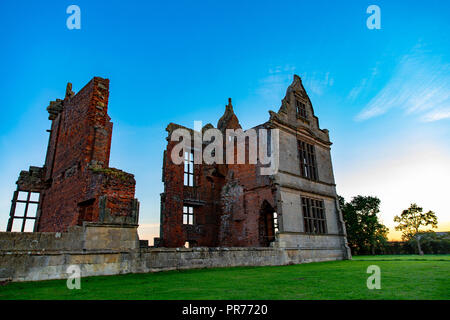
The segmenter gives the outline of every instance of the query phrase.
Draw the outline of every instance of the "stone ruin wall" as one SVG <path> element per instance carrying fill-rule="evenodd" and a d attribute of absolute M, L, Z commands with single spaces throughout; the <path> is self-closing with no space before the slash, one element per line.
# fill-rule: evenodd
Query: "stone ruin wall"
<path fill-rule="evenodd" d="M 248 266 L 274 266 L 345 259 L 342 250 L 303 250 L 299 249 L 235 247 L 229 248 L 224 247 L 216 248 L 197 247 L 193 248 L 152 248 L 146 247 L 140 248 L 136 228 L 113 225 L 90 223 L 86 223 L 82 226 L 69 227 L 69 232 L 22 233 L 16 232 L 0 232 L 0 282 L 7 281 L 35 281 L 57 279 L 66 279 L 71 275 L 68 271 L 69 266 L 75 265 L 80 267 L 82 277 L 136 273 L 141 273 L 198 268 Z"/>
<path fill-rule="evenodd" d="M 167 139 L 168 143 L 163 158 L 163 173 L 164 191 L 161 197 L 161 227 L 160 238 L 155 241 L 159 247 L 182 247 L 187 241 L 191 245 L 213 247 L 259 247 L 270 246 L 266 238 L 276 239 L 272 227 L 273 219 L 267 219 L 269 233 L 261 229 L 265 206 L 270 207 L 272 211 L 276 211 L 276 190 L 270 176 L 263 176 L 259 174 L 259 164 L 194 164 L 194 187 L 184 186 L 184 164 L 177 165 L 172 162 L 171 157 L 173 149 L 179 142 L 171 140 L 172 132 L 178 128 L 187 129 L 193 137 L 193 130 L 172 123 L 167 126 L 168 135 Z M 217 128 L 225 135 L 225 129 L 242 129 L 234 112 L 230 100 L 224 115 L 218 122 Z M 192 205 L 195 209 L 195 226 L 183 225 L 182 217 L 183 205 Z M 211 124 L 207 124 L 202 130 L 214 128 Z M 235 143 L 235 159 L 237 156 L 237 148 Z M 246 142 L 248 154 L 248 138 Z M 224 154 L 226 144 L 224 142 Z"/>
<path fill-rule="evenodd" d="M 46 159 L 43 167 L 33 167 L 20 173 L 13 199 L 17 199 L 17 193 L 23 191 L 40 193 L 37 220 L 35 232 L 0 232 L 0 281 L 29 281 L 68 278 L 67 268 L 72 265 L 79 265 L 83 276 L 108 275 L 192 268 L 277 265 L 344 259 L 348 258 L 340 246 L 340 239 L 322 235 L 323 242 L 312 236 L 304 236 L 312 241 L 301 248 L 283 248 L 279 246 L 262 247 L 259 221 L 264 204 L 275 209 L 278 201 L 271 181 L 254 173 L 259 169 L 254 165 L 199 165 L 195 167 L 198 189 L 193 193 L 183 187 L 183 166 L 176 166 L 167 160 L 173 144 L 169 143 L 164 158 L 163 180 L 166 186 L 161 199 L 162 246 L 179 248 L 159 248 L 141 247 L 137 233 L 139 204 L 135 197 L 135 180 L 133 175 L 108 166 L 111 143 L 112 124 L 107 113 L 109 80 L 95 77 L 76 95 L 68 84 L 65 98 L 51 102 L 47 109 L 52 122 Z M 197 213 L 201 223 L 197 228 L 183 228 L 179 214 L 185 201 L 192 201 L 201 208 Z M 241 128 L 229 101 L 225 114 L 219 121 L 217 129 Z M 199 247 L 191 248 L 180 248 L 187 239 L 194 239 Z M 288 236 L 282 242 L 290 242 Z"/>
<path fill-rule="evenodd" d="M 82 224 L 84 221 L 126 224 L 138 224 L 139 202 L 134 198 L 135 190 L 135 180 L 133 175 L 114 168 L 109 167 L 110 150 L 113 125 L 108 114 L 109 80 L 95 77 L 83 88 L 76 95 L 72 90 L 71 84 L 68 84 L 65 98 L 52 101 L 47 109 L 51 123 L 49 142 L 44 167 L 30 167 L 30 171 L 22 171 L 17 182 L 17 191 L 31 191 L 40 193 L 40 201 L 38 211 L 38 218 L 34 230 L 41 232 L 60 232 L 67 231 L 69 227 Z M 7 228 L 12 227 L 12 218 Z"/>

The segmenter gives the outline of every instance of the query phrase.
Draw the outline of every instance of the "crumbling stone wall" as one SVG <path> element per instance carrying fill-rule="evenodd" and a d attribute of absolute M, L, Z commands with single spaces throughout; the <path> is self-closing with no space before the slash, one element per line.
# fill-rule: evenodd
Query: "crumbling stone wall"
<path fill-rule="evenodd" d="M 0 232 L 0 281 L 34 281 L 56 279 L 66 279 L 73 274 L 67 272 L 70 266 L 79 266 L 82 277 L 92 276 L 150 272 L 183 269 L 219 267 L 250 266 L 273 266 L 333 260 L 340 260 L 345 258 L 338 244 L 333 247 L 326 243 L 321 243 L 315 248 L 302 248 L 288 249 L 272 247 L 262 248 L 247 247 L 219 248 L 156 248 L 140 247 L 136 230 L 137 226 L 125 226 L 91 223 L 84 223 L 83 226 L 70 227 L 68 232 L 23 233 L 13 232 Z"/>
<path fill-rule="evenodd" d="M 171 161 L 170 156 L 176 143 L 168 138 L 168 145 L 164 155 L 164 167 L 163 180 L 165 183 L 164 192 L 161 196 L 161 211 L 168 214 L 161 214 L 160 246 L 171 247 L 183 247 L 186 241 L 190 241 L 198 246 L 219 246 L 217 235 L 219 228 L 219 216 L 212 213 L 218 211 L 220 191 L 220 187 L 223 183 L 224 179 L 223 175 L 213 166 L 207 165 L 194 165 L 195 187 L 184 187 L 183 175 L 184 169 L 184 165 L 176 165 Z M 196 207 L 196 226 L 184 225 L 182 219 L 183 205 L 192 205 Z M 179 126 L 173 128 L 169 126 L 168 131 L 173 130 Z"/>
<path fill-rule="evenodd" d="M 114 168 L 109 168 L 109 162 L 113 124 L 108 114 L 109 80 L 95 77 L 76 94 L 72 90 L 71 83 L 67 86 L 65 98 L 52 101 L 47 109 L 51 123 L 49 142 L 44 166 L 41 168 L 31 167 L 29 172 L 21 172 L 17 185 L 20 191 L 38 191 L 40 195 L 37 224 L 34 231 L 53 232 L 67 231 L 70 226 L 81 225 L 83 221 L 126 224 L 137 224 L 139 205 L 134 197 L 135 191 L 135 180 L 133 175 Z"/>
<path fill-rule="evenodd" d="M 279 148 L 278 171 L 271 175 L 261 175 L 259 170 L 261 166 L 260 162 L 253 164 L 248 163 L 249 142 L 246 141 L 247 162 L 243 164 L 194 164 L 195 187 L 183 185 L 183 165 L 176 165 L 171 162 L 170 154 L 178 141 L 171 141 L 172 132 L 181 126 L 172 123 L 168 125 L 167 149 L 164 154 L 163 176 L 164 192 L 161 196 L 161 227 L 160 238 L 155 240 L 156 246 L 177 247 L 183 246 L 186 241 L 195 246 L 258 247 L 269 246 L 291 248 L 298 248 L 308 246 L 308 250 L 321 247 L 325 241 L 332 248 L 336 248 L 336 243 L 345 257 L 350 258 L 350 252 L 347 244 L 345 227 L 337 200 L 337 196 L 331 160 L 330 148 L 331 144 L 328 130 L 319 128 L 319 122 L 300 78 L 296 74 L 292 83 L 287 89 L 278 112 L 269 111 L 270 120 L 252 129 L 276 129 L 279 134 Z M 302 207 L 302 196 L 313 199 L 322 203 L 325 219 L 325 232 L 305 230 L 305 213 Z M 230 99 L 223 116 L 218 120 L 217 128 L 225 135 L 227 129 L 242 129 L 234 110 Z M 195 225 L 184 225 L 182 219 L 185 204 L 194 204 Z M 302 142 L 312 146 L 315 155 L 302 158 L 298 145 Z M 302 175 L 302 160 L 314 163 L 314 177 Z M 315 219 L 319 219 L 314 207 L 311 212 Z M 194 202 L 188 197 L 191 192 L 195 193 Z M 210 123 L 201 130 L 214 127 Z M 278 230 L 275 229 L 275 212 Z M 189 129 L 192 137 L 194 131 Z M 236 160 L 236 144 L 234 154 Z M 226 139 L 223 144 L 225 151 Z"/>
<path fill-rule="evenodd" d="M 170 247 L 181 247 L 187 242 L 192 246 L 256 247 L 267 246 L 275 239 L 273 220 L 264 218 L 267 214 L 271 214 L 276 210 L 275 189 L 271 177 L 259 175 L 259 168 L 257 164 L 194 164 L 194 186 L 184 186 L 184 164 L 177 165 L 172 162 L 171 155 L 174 147 L 179 141 L 171 141 L 171 135 L 175 129 L 182 128 L 187 130 L 194 136 L 193 130 L 171 123 L 168 127 L 167 147 L 164 152 L 163 169 L 164 192 L 161 196 L 161 225 L 160 238 L 156 240 L 157 246 Z M 225 135 L 227 129 L 242 129 L 233 110 L 230 99 L 224 114 L 218 121 L 217 128 Z M 184 225 L 182 219 L 183 205 L 193 205 L 195 212 L 195 225 Z M 202 130 L 214 128 L 211 124 L 206 124 Z M 237 144 L 235 143 L 234 155 L 237 156 Z M 248 150 L 248 138 L 245 143 Z M 226 144 L 224 143 L 224 154 Z"/>

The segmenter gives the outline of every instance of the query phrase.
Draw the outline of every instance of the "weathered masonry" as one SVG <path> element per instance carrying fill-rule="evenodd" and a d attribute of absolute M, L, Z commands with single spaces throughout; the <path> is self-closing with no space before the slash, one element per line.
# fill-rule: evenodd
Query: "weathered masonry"
<path fill-rule="evenodd" d="M 270 266 L 294 264 L 339 259 L 339 257 L 330 257 L 327 253 L 317 254 L 296 249 L 273 248 L 269 247 L 257 248 L 207 248 L 203 247 L 189 248 L 156 248 L 140 247 L 135 227 L 114 225 L 100 224 L 90 222 L 83 225 L 69 227 L 68 232 L 33 232 L 0 232 L 0 281 L 33 281 L 55 279 L 66 279 L 71 275 L 67 267 L 75 265 L 80 267 L 82 277 L 92 276 L 150 272 L 181 269 L 219 267 L 248 266 Z"/>
<path fill-rule="evenodd" d="M 47 109 L 52 122 L 45 164 L 20 173 L 13 197 L 7 232 L 0 232 L 0 280 L 24 281 L 68 278 L 67 267 L 78 264 L 82 276 L 107 275 L 178 269 L 212 267 L 281 265 L 352 258 L 346 240 L 345 227 L 338 204 L 330 154 L 331 144 L 327 130 L 320 129 L 310 101 L 298 76 L 294 76 L 294 82 L 290 85 L 278 113 L 270 111 L 270 119 L 256 128 L 279 129 L 279 170 L 274 175 L 260 175 L 261 164 L 195 164 L 191 154 L 187 152 L 183 165 L 174 165 L 169 156 L 175 144 L 169 137 L 179 125 L 171 124 L 167 127 L 169 135 L 163 163 L 164 192 L 161 196 L 161 230 L 153 248 L 143 245 L 137 235 L 139 204 L 135 197 L 135 180 L 132 174 L 109 167 L 112 127 L 107 111 L 109 80 L 95 77 L 75 95 L 68 83 L 64 100 L 52 101 Z M 241 128 L 230 101 L 216 128 L 221 131 Z M 214 127 L 209 123 L 204 129 Z"/>
<path fill-rule="evenodd" d="M 72 226 L 81 225 L 85 222 L 97 222 L 110 224 L 137 225 L 139 204 L 134 197 L 135 189 L 135 180 L 133 175 L 114 168 L 109 168 L 109 164 L 112 130 L 113 125 L 107 113 L 109 90 L 109 80 L 95 77 L 76 94 L 72 90 L 72 84 L 67 85 L 65 98 L 50 102 L 47 109 L 51 123 L 50 135 L 44 167 L 32 167 L 27 171 L 21 171 L 13 197 L 7 231 L 65 232 Z"/>
<path fill-rule="evenodd" d="M 309 255 L 339 259 L 351 258 L 347 244 L 345 227 L 338 203 L 330 152 L 331 143 L 328 130 L 320 128 L 310 100 L 302 84 L 300 77 L 294 75 L 294 80 L 287 90 L 286 95 L 278 112 L 269 111 L 270 117 L 268 121 L 254 128 L 279 129 L 279 169 L 277 173 L 269 176 L 260 175 L 257 164 L 194 164 L 192 152 L 186 152 L 184 165 L 175 165 L 169 156 L 178 141 L 172 141 L 171 136 L 175 129 L 182 128 L 194 131 L 172 123 L 167 126 L 168 136 L 168 144 L 163 157 L 163 173 L 164 191 L 161 195 L 161 217 L 160 238 L 155 239 L 155 244 L 162 247 L 198 246 L 215 247 L 262 247 L 295 248 L 307 251 Z M 218 122 L 217 128 L 225 134 L 226 129 L 240 129 L 241 125 L 233 110 L 230 98 L 224 114 Z M 214 127 L 210 124 L 206 124 L 202 131 Z"/>

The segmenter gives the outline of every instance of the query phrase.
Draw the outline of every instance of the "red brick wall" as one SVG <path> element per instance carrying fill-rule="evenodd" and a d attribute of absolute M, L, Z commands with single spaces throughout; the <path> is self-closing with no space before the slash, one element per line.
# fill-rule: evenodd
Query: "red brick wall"
<path fill-rule="evenodd" d="M 184 186 L 184 166 L 173 164 L 170 157 L 173 147 L 179 142 L 174 142 L 169 139 L 164 158 L 163 179 L 165 188 L 161 200 L 161 225 L 160 246 L 171 247 L 179 247 L 184 245 L 186 241 L 194 242 L 196 246 L 225 246 L 256 247 L 269 245 L 265 237 L 273 236 L 273 232 L 261 234 L 263 204 L 266 202 L 275 209 L 274 190 L 268 176 L 259 176 L 259 168 L 255 164 L 215 165 L 198 164 L 194 166 L 195 183 L 197 190 L 197 203 L 194 207 L 195 226 L 183 225 L 183 203 L 188 203 L 191 187 Z M 272 230 L 272 225 L 270 220 L 267 229 Z"/>
<path fill-rule="evenodd" d="M 45 166 L 47 189 L 42 192 L 41 199 L 41 215 L 39 221 L 38 231 L 66 231 L 69 226 L 79 224 L 83 221 L 99 221 L 102 210 L 108 209 L 106 213 L 115 216 L 130 216 L 134 201 L 135 183 L 134 176 L 116 169 L 108 168 L 111 144 L 112 124 L 107 113 L 109 80 L 95 77 L 73 97 L 68 96 L 64 99 L 62 111 L 52 121 L 51 133 Z M 104 209 L 100 202 L 101 197 L 107 199 Z"/>

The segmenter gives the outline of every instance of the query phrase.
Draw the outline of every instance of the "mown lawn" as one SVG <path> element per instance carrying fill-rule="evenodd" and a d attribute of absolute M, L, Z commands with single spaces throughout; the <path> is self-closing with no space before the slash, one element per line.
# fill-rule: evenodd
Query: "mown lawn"
<path fill-rule="evenodd" d="M 0 287 L 0 299 L 178 299 L 333 299 L 450 299 L 450 255 L 429 255 L 425 256 L 401 255 L 399 256 L 360 256 L 351 261 L 338 261 L 274 267 L 247 267 L 204 269 L 162 272 L 147 274 L 136 274 L 82 278 L 80 291 L 67 289 L 65 280 L 19 283 L 10 283 Z M 365 284 L 369 275 L 366 271 L 369 265 L 378 265 L 381 270 L 381 290 L 369 290 Z"/>

